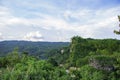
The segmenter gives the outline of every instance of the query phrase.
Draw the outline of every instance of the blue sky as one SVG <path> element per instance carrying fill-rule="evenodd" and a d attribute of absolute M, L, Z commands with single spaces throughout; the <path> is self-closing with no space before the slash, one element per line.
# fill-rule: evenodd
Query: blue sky
<path fill-rule="evenodd" d="M 37 41 L 56 41 L 54 42 L 63 41 L 70 41 L 70 38 L 74 36 L 78 35 L 85 38 L 95 38 L 99 39 L 108 38 L 115 38 L 120 39 L 120 36 L 114 34 L 113 31 L 115 29 L 119 29 L 118 25 L 119 23 L 117 17 L 120 13 L 120 0 L 0 0 L 0 40 L 18 40 Z"/>

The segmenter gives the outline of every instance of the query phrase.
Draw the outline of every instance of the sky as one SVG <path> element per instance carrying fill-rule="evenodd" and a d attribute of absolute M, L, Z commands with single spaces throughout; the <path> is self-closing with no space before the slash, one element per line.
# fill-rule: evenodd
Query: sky
<path fill-rule="evenodd" d="M 103 39 L 107 38 L 120 39 L 120 36 L 117 35 L 112 32 L 116 29 L 117 31 L 119 28 L 119 22 L 117 16 L 120 15 L 120 0 L 0 0 L 0 41 L 7 40 L 17 40 L 36 41 L 42 41 L 59 42 L 63 42 L 70 41 L 70 39 L 74 36 L 80 36 L 84 38 L 88 38 Z"/>

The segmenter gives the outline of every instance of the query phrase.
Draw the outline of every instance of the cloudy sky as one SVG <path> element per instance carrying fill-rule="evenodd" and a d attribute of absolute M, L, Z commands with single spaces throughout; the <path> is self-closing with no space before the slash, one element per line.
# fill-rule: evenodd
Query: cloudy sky
<path fill-rule="evenodd" d="M 118 25 L 119 23 L 116 15 L 120 15 L 120 0 L 0 0 L 0 41 L 3 40 L 19 40 L 38 41 L 70 41 L 70 38 L 74 36 L 78 35 L 85 38 L 95 38 L 99 39 L 108 38 L 115 38 L 120 39 L 120 36 L 114 34 L 113 31 L 114 29 L 118 30 L 119 29 Z"/>

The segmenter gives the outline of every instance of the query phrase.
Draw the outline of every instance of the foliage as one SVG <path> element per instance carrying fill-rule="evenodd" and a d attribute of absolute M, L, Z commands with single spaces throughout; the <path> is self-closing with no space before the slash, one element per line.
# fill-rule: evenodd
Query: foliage
<path fill-rule="evenodd" d="M 115 34 L 120 35 L 120 30 L 119 28 L 119 31 L 115 30 L 114 31 Z M 118 16 L 119 22 L 120 22 L 120 16 Z M 120 28 L 120 24 L 119 25 Z"/>
<path fill-rule="evenodd" d="M 76 36 L 72 38 L 72 41 L 68 47 L 62 47 L 55 49 L 47 49 L 49 54 L 44 55 L 49 58 L 46 60 L 40 59 L 40 58 L 35 56 L 31 56 L 29 53 L 29 51 L 21 51 L 16 48 L 13 52 L 9 53 L 5 56 L 4 57 L 0 57 L 0 79 L 3 80 L 120 80 L 120 40 L 112 39 L 90 39 L 92 38 L 85 39 L 81 37 L 77 36 Z M 32 48 L 34 52 L 36 49 L 35 50 Z"/>
<path fill-rule="evenodd" d="M 0 59 L 3 61 L 1 61 L 0 62 L 2 62 L 2 65 L 0 69 L 0 79 L 5 80 L 63 80 L 65 79 L 70 80 L 69 74 L 66 73 L 64 68 L 54 67 L 55 66 L 50 63 L 44 60 L 38 60 L 37 58 L 30 56 L 29 56 L 25 54 L 20 55 L 17 53 L 13 54 L 14 52 L 11 53 L 11 54 L 5 57 L 1 57 Z M 5 62 L 4 64 L 4 58 L 7 62 L 8 60 L 8 63 Z M 19 56 L 19 60 L 18 58 Z M 15 55 L 16 54 L 18 55 Z"/>

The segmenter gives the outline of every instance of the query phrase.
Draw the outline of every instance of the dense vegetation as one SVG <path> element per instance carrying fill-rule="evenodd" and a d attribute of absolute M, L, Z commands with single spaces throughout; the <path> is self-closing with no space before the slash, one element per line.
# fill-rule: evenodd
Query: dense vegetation
<path fill-rule="evenodd" d="M 42 60 L 40 60 L 34 57 L 30 56 L 29 56 L 25 53 L 24 53 L 20 55 L 19 56 L 18 52 L 15 51 L 13 52 L 7 56 L 5 57 L 0 58 L 0 79 L 3 80 L 61 80 L 70 79 L 68 74 L 66 73 L 64 68 L 57 67 L 53 65 L 48 61 Z"/>
<path fill-rule="evenodd" d="M 0 79 L 3 80 L 120 80 L 120 40 L 112 39 L 90 39 L 92 38 L 85 39 L 78 36 L 74 37 L 73 37 L 71 42 L 69 46 L 67 47 L 53 49 L 49 51 L 49 55 L 48 53 L 47 56 L 49 59 L 45 60 L 40 59 L 37 57 L 29 55 L 27 52 L 24 52 L 20 54 L 19 50 L 16 49 L 12 52 L 7 55 L 8 56 L 2 57 L 0 59 Z"/>
<path fill-rule="evenodd" d="M 62 49 L 58 50 L 54 50 L 51 55 L 50 57 L 56 61 L 57 61 L 57 63 L 65 67 L 66 69 L 71 70 L 71 67 L 73 71 L 76 71 L 75 74 L 78 73 L 76 72 L 81 73 L 78 75 L 82 77 L 81 80 L 120 80 L 120 40 L 112 39 L 90 39 L 92 38 L 85 39 L 78 36 L 72 38 L 72 41 L 69 47 L 65 47 Z M 82 69 L 83 73 L 81 72 Z M 78 71 L 80 70 L 80 72 L 78 72 Z M 91 76 L 88 76 L 89 75 Z"/>

